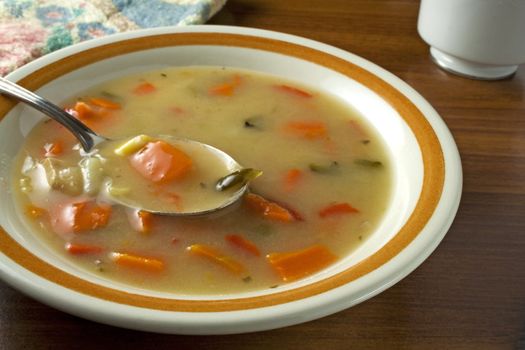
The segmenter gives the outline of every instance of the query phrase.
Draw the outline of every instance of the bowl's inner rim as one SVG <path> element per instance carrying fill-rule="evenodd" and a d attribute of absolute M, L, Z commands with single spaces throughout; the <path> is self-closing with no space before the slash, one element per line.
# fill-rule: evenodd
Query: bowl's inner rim
<path fill-rule="evenodd" d="M 423 188 L 417 205 L 406 224 L 386 246 L 364 261 L 336 275 L 310 285 L 265 296 L 226 300 L 218 303 L 213 300 L 177 300 L 136 295 L 95 285 L 64 273 L 37 258 L 18 244 L 4 231 L 0 229 L 0 247 L 2 252 L 21 265 L 45 278 L 82 293 L 121 303 L 163 310 L 194 311 L 211 311 L 244 309 L 278 304 L 311 296 L 336 287 L 365 275 L 387 262 L 409 244 L 419 233 L 431 216 L 439 201 L 444 181 L 444 162 L 439 140 L 423 115 L 411 101 L 394 88 L 375 75 L 350 62 L 317 50 L 288 42 L 237 34 L 195 33 L 182 33 L 126 40 L 91 49 L 74 54 L 34 72 L 22 79 L 20 83 L 31 89 L 35 89 L 75 69 L 106 58 L 147 49 L 177 45 L 221 45 L 239 47 L 246 47 L 283 54 L 310 61 L 345 75 L 369 88 L 380 96 L 396 109 L 416 136 L 423 157 L 424 171 Z M 7 114 L 14 104 L 7 102 L 0 105 L 0 119 Z"/>

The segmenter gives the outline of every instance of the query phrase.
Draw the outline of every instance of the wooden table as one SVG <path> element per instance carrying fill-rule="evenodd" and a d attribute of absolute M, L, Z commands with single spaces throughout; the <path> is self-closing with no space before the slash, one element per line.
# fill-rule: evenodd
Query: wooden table
<path fill-rule="evenodd" d="M 417 34 L 416 25 L 419 2 L 415 0 L 291 0 L 229 0 L 227 6 L 213 19 L 213 23 L 255 27 L 291 33 L 327 43 L 354 53 L 376 63 L 395 74 L 419 91 L 441 114 L 455 137 L 462 157 L 464 176 L 464 193 L 456 220 L 442 243 L 426 262 L 405 279 L 381 294 L 357 306 L 322 319 L 278 330 L 240 335 L 199 337 L 157 335 L 121 329 L 94 323 L 55 310 L 30 299 L 0 281 L 0 349 L 52 349 L 99 348 L 110 344 L 119 349 L 354 349 L 525 349 L 525 67 L 521 67 L 514 77 L 501 81 L 489 82 L 469 80 L 445 73 L 432 63 L 428 54 L 428 47 Z"/>

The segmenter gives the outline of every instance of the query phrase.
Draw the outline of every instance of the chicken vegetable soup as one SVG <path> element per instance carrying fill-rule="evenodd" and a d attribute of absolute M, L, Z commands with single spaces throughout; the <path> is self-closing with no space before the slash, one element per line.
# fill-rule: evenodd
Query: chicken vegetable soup
<path fill-rule="evenodd" d="M 377 227 L 389 203 L 392 177 L 388 154 L 381 139 L 358 113 L 335 98 L 308 87 L 260 73 L 220 67 L 178 67 L 136 74 L 103 83 L 64 103 L 64 108 L 98 133 L 117 141 L 105 143 L 86 155 L 76 140 L 64 127 L 49 119 L 42 120 L 28 135 L 13 168 L 13 186 L 20 214 L 31 229 L 47 246 L 72 264 L 102 278 L 157 291 L 192 294 L 224 294 L 272 288 L 316 274 L 355 250 Z M 203 206 L 203 201 L 220 200 L 236 187 L 238 173 L 231 179 L 224 180 L 232 171 L 199 150 L 159 135 L 199 141 L 224 151 L 250 171 L 241 175 L 252 179 L 249 191 L 233 205 L 213 215 L 196 217 L 165 216 L 120 205 L 114 199 L 122 196 L 155 202 L 161 207 L 184 208 Z M 227 189 L 217 190 L 217 183 L 220 178 Z"/>

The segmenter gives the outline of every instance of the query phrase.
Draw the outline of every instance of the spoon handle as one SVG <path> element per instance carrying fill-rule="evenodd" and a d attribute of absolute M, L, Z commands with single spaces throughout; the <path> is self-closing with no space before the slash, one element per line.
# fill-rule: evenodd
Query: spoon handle
<path fill-rule="evenodd" d="M 49 101 L 14 83 L 4 78 L 0 77 L 0 93 L 10 96 L 22 102 L 27 104 L 45 114 L 61 124 L 74 134 L 81 144 L 84 150 L 88 152 L 92 149 L 94 145 L 105 139 L 95 133 L 95 132 L 65 111 L 61 108 Z"/>

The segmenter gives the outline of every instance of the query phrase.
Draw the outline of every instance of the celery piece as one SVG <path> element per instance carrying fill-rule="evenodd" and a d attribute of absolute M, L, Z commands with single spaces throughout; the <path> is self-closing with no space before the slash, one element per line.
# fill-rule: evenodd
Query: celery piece
<path fill-rule="evenodd" d="M 149 142 L 153 140 L 150 136 L 146 135 L 139 135 L 132 138 L 125 142 L 114 150 L 114 153 L 120 156 L 127 156 L 132 154 L 139 150 L 143 147 Z"/>

